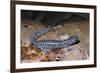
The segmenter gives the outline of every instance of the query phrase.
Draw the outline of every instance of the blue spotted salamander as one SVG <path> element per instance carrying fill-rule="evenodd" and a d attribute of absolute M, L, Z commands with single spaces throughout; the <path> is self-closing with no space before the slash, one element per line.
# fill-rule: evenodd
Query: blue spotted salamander
<path fill-rule="evenodd" d="M 45 34 L 53 29 L 52 27 L 47 27 L 49 28 L 45 28 L 40 30 L 33 33 L 33 35 L 32 35 L 30 40 L 32 44 L 33 45 L 38 48 L 40 49 L 45 53 L 46 53 L 53 49 L 67 48 L 68 48 L 68 47 L 73 45 L 79 43 L 79 37 L 75 35 L 71 36 L 67 39 L 61 40 L 37 40 L 37 39 Z"/>

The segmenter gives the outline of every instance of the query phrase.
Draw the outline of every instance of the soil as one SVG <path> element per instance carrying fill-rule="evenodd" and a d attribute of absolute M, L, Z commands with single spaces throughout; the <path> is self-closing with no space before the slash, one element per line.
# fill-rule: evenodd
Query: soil
<path fill-rule="evenodd" d="M 79 36 L 80 41 L 81 42 L 77 44 L 69 47 L 70 48 L 66 48 L 56 49 L 52 50 L 46 54 L 44 54 L 41 50 L 37 48 L 33 45 L 31 45 L 30 41 L 30 37 L 32 34 L 34 32 L 41 29 L 41 28 L 45 28 L 45 25 L 41 24 L 43 23 L 38 22 L 34 22 L 31 20 L 27 19 L 23 19 L 21 23 L 21 62 L 40 62 L 55 61 L 60 61 L 75 60 L 84 60 L 89 59 L 89 24 L 88 20 L 83 19 L 83 20 L 78 21 L 74 21 L 70 20 L 66 22 L 63 23 L 63 25 L 58 25 L 55 29 L 40 37 L 38 40 L 44 40 L 55 39 L 53 40 L 57 39 L 57 40 L 59 39 L 63 40 L 61 39 L 66 39 L 70 36 L 73 35 L 75 35 Z M 68 50 L 69 49 L 71 50 Z"/>

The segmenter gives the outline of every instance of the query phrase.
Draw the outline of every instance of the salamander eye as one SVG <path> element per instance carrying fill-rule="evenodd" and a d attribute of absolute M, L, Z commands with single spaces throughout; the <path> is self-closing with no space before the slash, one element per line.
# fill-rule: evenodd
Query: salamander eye
<path fill-rule="evenodd" d="M 58 55 L 56 58 L 56 61 L 60 61 L 60 57 Z"/>

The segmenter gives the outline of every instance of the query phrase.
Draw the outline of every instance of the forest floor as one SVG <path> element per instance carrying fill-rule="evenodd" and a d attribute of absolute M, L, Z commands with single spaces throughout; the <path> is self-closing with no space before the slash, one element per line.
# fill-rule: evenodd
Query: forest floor
<path fill-rule="evenodd" d="M 77 44 L 70 47 L 69 48 L 73 50 L 68 51 L 68 49 L 66 48 L 52 50 L 47 54 L 43 54 L 43 53 L 40 49 L 36 48 L 33 44 L 32 46 L 30 42 L 30 37 L 32 34 L 34 32 L 41 29 L 41 28 L 45 28 L 46 27 L 42 24 L 38 22 L 33 22 L 32 20 L 28 20 L 27 18 L 27 20 L 23 19 L 21 23 L 21 62 L 37 62 L 46 61 L 44 62 L 48 61 L 46 62 L 51 61 L 60 61 L 75 60 L 84 60 L 89 59 L 89 24 L 88 20 L 74 21 L 73 22 L 71 21 L 66 22 L 62 25 L 58 25 L 57 28 L 40 37 L 39 40 L 46 40 L 44 39 L 48 40 L 50 39 L 59 40 L 66 39 L 70 36 L 72 35 L 76 35 L 79 36 L 80 41 L 81 42 Z"/>

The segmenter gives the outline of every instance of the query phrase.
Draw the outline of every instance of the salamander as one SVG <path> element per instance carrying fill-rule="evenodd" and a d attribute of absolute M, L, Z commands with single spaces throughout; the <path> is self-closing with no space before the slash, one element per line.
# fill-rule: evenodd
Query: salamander
<path fill-rule="evenodd" d="M 52 27 L 47 27 L 49 28 L 44 28 L 40 30 L 33 33 L 33 35 L 32 35 L 30 40 L 32 44 L 33 45 L 38 48 L 42 50 L 45 54 L 46 53 L 53 49 L 57 49 L 58 47 L 58 49 L 63 48 L 68 48 L 68 47 L 73 45 L 79 43 L 79 41 L 80 41 L 78 36 L 74 35 L 70 36 L 68 39 L 60 40 L 37 40 L 38 38 L 44 35 L 48 32 L 52 30 L 54 28 Z"/>

